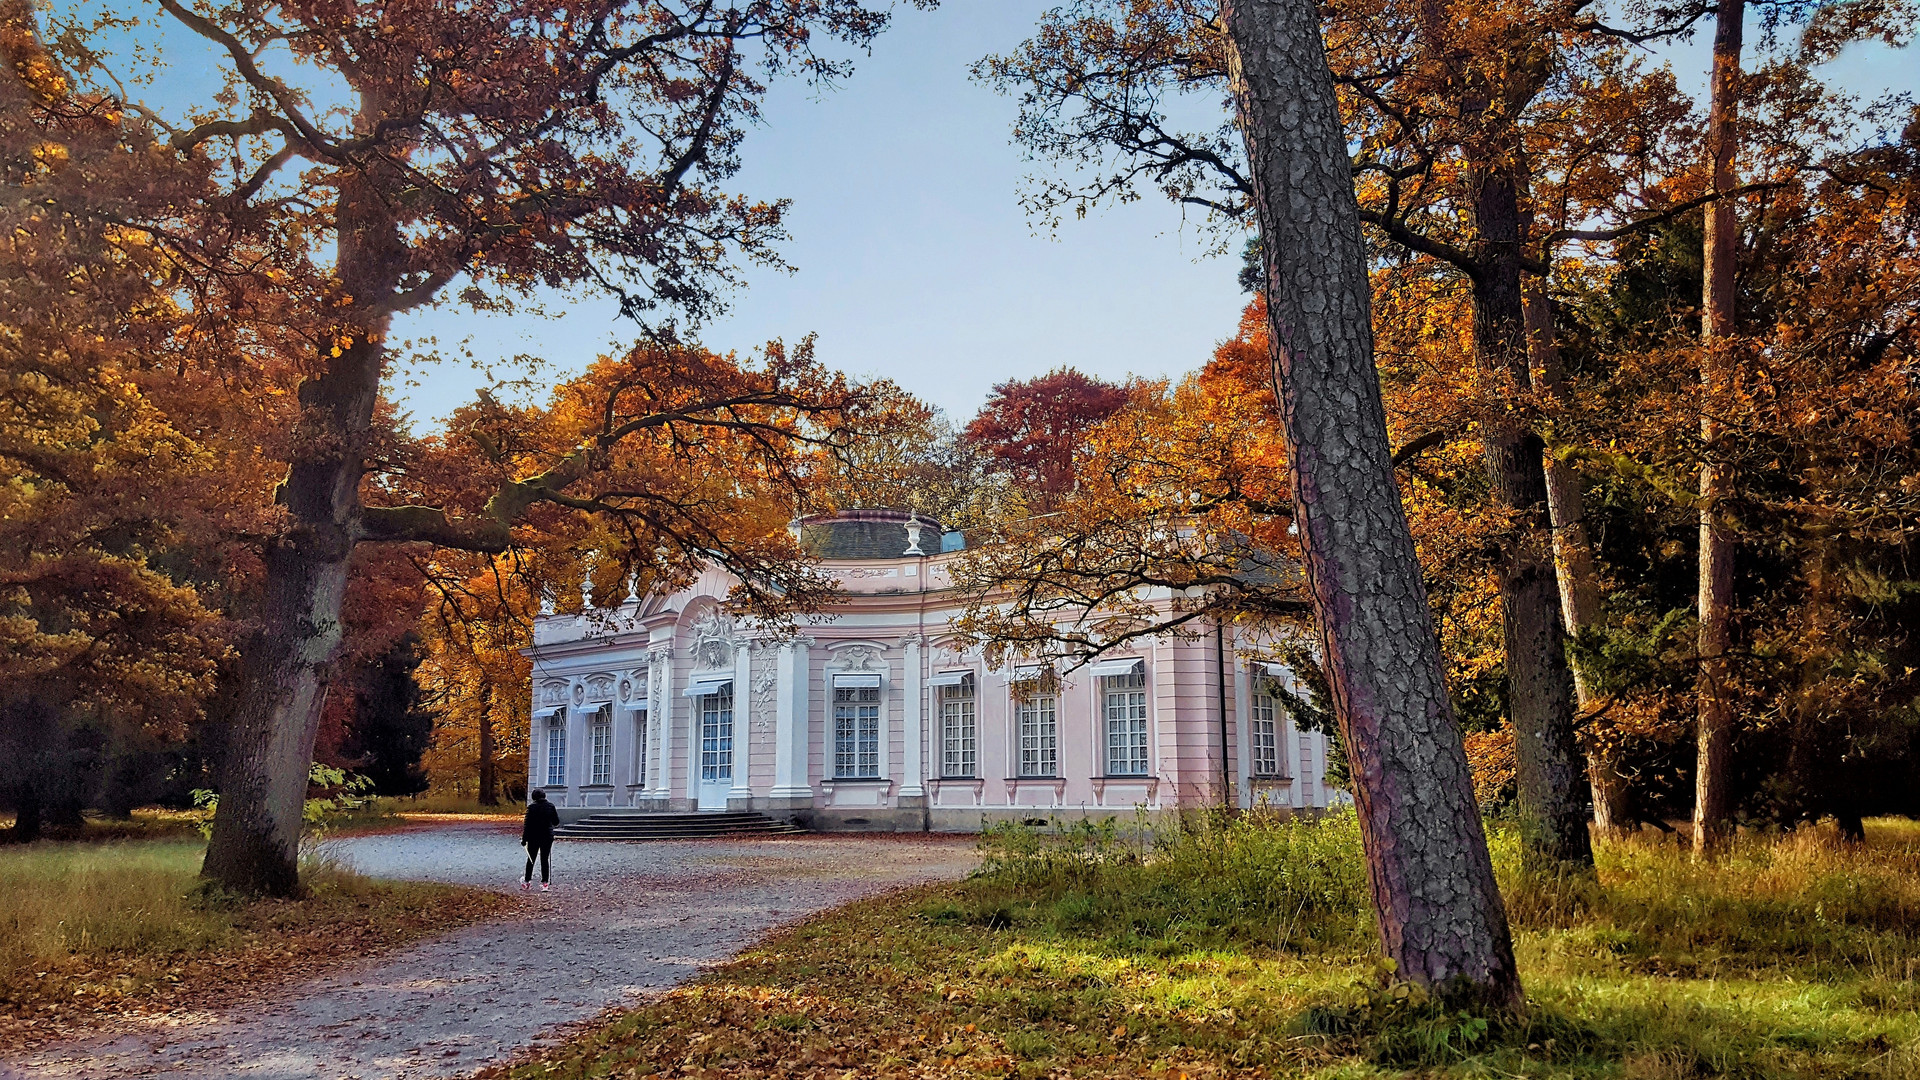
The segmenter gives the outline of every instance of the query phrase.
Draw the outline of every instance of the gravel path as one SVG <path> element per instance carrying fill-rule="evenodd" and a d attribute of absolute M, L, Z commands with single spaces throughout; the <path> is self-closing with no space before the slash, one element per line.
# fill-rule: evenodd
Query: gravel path
<path fill-rule="evenodd" d="M 621 843 L 563 841 L 555 847 L 555 891 L 531 895 L 517 917 L 481 925 L 277 992 L 266 1001 L 221 1013 L 175 1018 L 148 1031 L 55 1046 L 0 1066 L 0 1078 L 51 1078 L 192 1077 L 200 1080 L 364 1080 L 463 1076 L 553 1035 L 553 1029 L 683 982 L 704 967 L 732 956 L 780 924 L 887 888 L 962 876 L 976 861 L 969 838 L 812 836 L 772 840 Z M 515 831 L 495 825 L 458 825 L 333 841 L 329 848 L 367 874 L 478 885 L 515 891 L 522 858 Z"/>

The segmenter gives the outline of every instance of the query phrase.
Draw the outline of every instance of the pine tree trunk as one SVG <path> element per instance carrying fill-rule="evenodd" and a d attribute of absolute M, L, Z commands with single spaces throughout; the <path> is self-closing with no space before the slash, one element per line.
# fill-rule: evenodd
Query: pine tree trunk
<path fill-rule="evenodd" d="M 359 485 L 364 474 L 370 427 L 385 361 L 386 318 L 378 316 L 358 325 L 343 325 L 319 345 L 321 375 L 301 383 L 301 437 L 279 495 L 293 523 L 265 552 L 265 577 L 257 624 L 243 649 L 243 683 L 228 735 L 219 798 L 202 876 L 234 892 L 286 896 L 296 892 L 301 817 L 320 715 L 342 637 L 341 615 L 351 555 L 360 530 Z M 340 190 L 338 272 L 348 309 L 364 310 L 389 296 L 405 262 L 398 231 L 383 201 L 368 180 L 348 172 Z"/>
<path fill-rule="evenodd" d="M 1728 479 L 1716 460 L 1724 432 L 1715 412 L 1728 400 L 1733 360 L 1730 337 L 1734 330 L 1737 223 L 1733 199 L 1709 202 L 1706 213 L 1701 364 L 1702 401 L 1700 427 L 1703 457 L 1700 473 L 1698 591 L 1697 756 L 1693 841 L 1696 854 L 1709 854 L 1725 840 L 1730 803 L 1729 776 L 1732 713 L 1728 666 L 1735 539 L 1726 527 L 1723 509 Z M 1710 91 L 1708 145 L 1712 160 L 1711 190 L 1724 193 L 1736 187 L 1737 116 L 1745 0 L 1722 0 L 1717 9 Z"/>
<path fill-rule="evenodd" d="M 1545 459 L 1545 477 L 1563 625 L 1571 638 L 1601 624 L 1601 601 L 1597 564 L 1585 521 L 1584 496 L 1580 476 L 1573 467 L 1550 454 Z M 1557 343 L 1552 307 L 1539 276 L 1526 275 L 1522 284 L 1530 361 L 1536 386 L 1556 401 L 1564 401 L 1567 389 Z M 1602 834 L 1617 834 L 1630 830 L 1636 823 L 1628 802 L 1630 796 L 1624 776 L 1620 773 L 1617 749 L 1612 740 L 1588 736 L 1586 758 L 1595 827 Z M 1576 701 L 1582 715 L 1594 706 L 1592 691 L 1578 664 L 1572 664 L 1571 671 Z"/>
<path fill-rule="evenodd" d="M 1288 445 L 1290 481 L 1329 689 L 1348 755 L 1382 945 L 1402 976 L 1452 999 L 1512 1007 L 1522 1000 L 1504 907 L 1496 886 L 1459 733 L 1447 692 L 1421 571 L 1392 469 L 1371 335 L 1369 281 L 1346 148 L 1315 5 L 1307 0 L 1229 0 L 1222 17 L 1233 46 L 1230 70 L 1261 230 L 1273 360 Z"/>
<path fill-rule="evenodd" d="M 1562 619 L 1560 589 L 1553 550 L 1544 443 L 1537 433 L 1517 423 L 1488 423 L 1482 445 L 1496 505 L 1511 522 L 1501 542 L 1499 575 L 1509 693 L 1509 713 L 1515 736 L 1517 796 L 1525 858 L 1546 870 L 1562 864 L 1592 866 L 1592 854 L 1581 758 L 1575 732 L 1575 690 Z M 1476 180 L 1476 257 L 1481 271 L 1473 283 L 1475 347 L 1482 367 L 1506 372 L 1517 387 L 1530 386 L 1532 375 L 1522 288 L 1520 189 L 1505 169 L 1489 168 Z"/>

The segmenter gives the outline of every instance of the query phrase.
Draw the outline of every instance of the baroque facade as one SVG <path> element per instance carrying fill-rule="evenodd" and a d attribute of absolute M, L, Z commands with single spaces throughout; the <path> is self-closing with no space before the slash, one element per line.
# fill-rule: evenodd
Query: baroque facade
<path fill-rule="evenodd" d="M 579 614 L 543 614 L 534 629 L 529 785 L 545 789 L 567 820 L 606 810 L 755 810 L 823 829 L 969 831 L 990 820 L 1119 815 L 1221 805 L 1317 810 L 1344 798 L 1325 784 L 1328 739 L 1296 728 L 1274 686 L 1292 684 L 1287 669 L 1258 659 L 1258 644 L 1235 635 L 1158 639 L 1068 673 L 1030 664 L 989 665 L 947 629 L 963 605 L 946 573 L 959 537 L 903 512 L 868 509 L 801 524 L 801 541 L 843 585 L 840 602 L 797 635 L 778 636 L 734 622 L 721 608 L 733 579 L 712 568 L 688 589 L 596 608 L 587 597 Z"/>

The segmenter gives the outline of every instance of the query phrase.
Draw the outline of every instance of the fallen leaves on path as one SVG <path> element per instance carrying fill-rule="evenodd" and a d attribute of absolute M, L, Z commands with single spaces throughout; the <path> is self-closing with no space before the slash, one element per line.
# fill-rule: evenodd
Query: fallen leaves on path
<path fill-rule="evenodd" d="M 49 1043 L 134 1024 L 176 1024 L 200 1012 L 239 1004 L 287 982 L 327 974 L 358 960 L 500 914 L 517 905 L 513 896 L 441 885 L 376 883 L 355 891 L 356 895 L 322 894 L 301 899 L 244 901 L 232 907 L 233 932 L 219 944 L 204 950 L 157 954 L 125 951 L 87 952 L 38 961 L 22 978 L 0 983 L 0 1055 L 10 1056 Z"/>

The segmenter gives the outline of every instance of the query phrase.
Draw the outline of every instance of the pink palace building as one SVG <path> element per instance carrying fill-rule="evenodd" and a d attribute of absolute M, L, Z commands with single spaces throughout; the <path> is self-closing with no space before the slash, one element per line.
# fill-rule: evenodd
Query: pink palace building
<path fill-rule="evenodd" d="M 974 831 L 991 821 L 1120 816 L 1222 805 L 1319 810 L 1346 798 L 1324 782 L 1329 741 L 1320 733 L 1297 730 L 1273 684 L 1291 685 L 1290 671 L 1252 656 L 1256 644 L 1227 631 L 1187 640 L 1163 638 L 1057 675 L 1033 664 L 990 665 L 948 629 L 963 605 L 946 572 L 963 538 L 904 510 L 858 510 L 798 523 L 802 545 L 844 586 L 840 601 L 796 636 L 771 635 L 735 622 L 719 606 L 734 581 L 712 569 L 686 590 L 538 618 L 534 631 L 529 785 L 546 790 L 566 821 L 613 810 L 665 812 L 751 810 L 821 830 Z"/>

